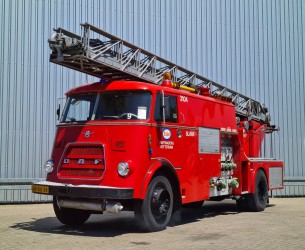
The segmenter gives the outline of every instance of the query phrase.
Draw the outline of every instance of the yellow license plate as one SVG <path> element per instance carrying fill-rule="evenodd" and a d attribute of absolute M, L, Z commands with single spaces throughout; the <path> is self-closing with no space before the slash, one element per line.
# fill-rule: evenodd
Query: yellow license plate
<path fill-rule="evenodd" d="M 35 193 L 49 194 L 49 188 L 48 186 L 38 185 L 33 184 L 32 187 L 32 192 Z"/>

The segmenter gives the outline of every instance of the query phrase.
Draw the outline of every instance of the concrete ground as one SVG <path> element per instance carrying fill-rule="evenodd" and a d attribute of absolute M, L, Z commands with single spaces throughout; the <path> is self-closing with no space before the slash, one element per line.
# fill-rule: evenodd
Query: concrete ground
<path fill-rule="evenodd" d="M 142 233 L 135 224 L 133 212 L 123 212 L 118 215 L 110 214 L 94 215 L 81 227 L 63 226 L 56 218 L 51 204 L 7 205 L 0 205 L 0 249 L 112 249 L 218 249 L 286 249 L 305 249 L 305 198 L 272 198 L 264 212 L 257 213 L 245 212 L 238 212 L 234 201 L 214 202 L 205 202 L 201 209 L 183 209 L 182 224 L 174 227 L 169 227 L 164 231 L 152 233 Z"/>

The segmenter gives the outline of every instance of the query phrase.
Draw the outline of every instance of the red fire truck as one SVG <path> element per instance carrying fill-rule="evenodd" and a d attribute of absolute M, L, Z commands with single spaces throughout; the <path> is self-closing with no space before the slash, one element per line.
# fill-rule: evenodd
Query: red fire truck
<path fill-rule="evenodd" d="M 32 185 L 32 192 L 41 194 L 52 195 L 55 214 L 62 223 L 70 225 L 78 225 L 84 223 L 92 213 L 101 213 L 105 211 L 117 213 L 124 209 L 134 211 L 136 217 L 147 231 L 156 231 L 164 229 L 170 221 L 179 218 L 182 205 L 201 206 L 204 200 L 222 200 L 228 198 L 235 199 L 240 210 L 264 211 L 268 200 L 268 191 L 283 188 L 283 161 L 262 157 L 262 149 L 264 138 L 278 129 L 270 124 L 270 117 L 265 106 L 250 98 L 203 77 L 193 73 L 101 30 L 89 24 L 81 24 L 83 36 L 79 36 L 58 27 L 48 41 L 52 52 L 49 58 L 51 62 L 101 78 L 100 82 L 80 86 L 68 91 L 66 104 L 63 110 L 58 109 L 59 120 L 51 158 L 44 164 L 47 175 L 46 180 L 35 181 Z M 92 32 L 99 37 L 95 39 L 89 38 Z"/>

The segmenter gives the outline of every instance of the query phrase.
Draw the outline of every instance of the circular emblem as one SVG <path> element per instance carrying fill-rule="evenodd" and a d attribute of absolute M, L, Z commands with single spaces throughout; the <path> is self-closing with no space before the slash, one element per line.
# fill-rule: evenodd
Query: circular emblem
<path fill-rule="evenodd" d="M 94 133 L 88 130 L 84 132 L 83 131 L 84 136 L 86 139 L 89 138 L 91 134 L 92 134 Z"/>
<path fill-rule="evenodd" d="M 165 140 L 169 140 L 171 137 L 171 131 L 170 130 L 166 128 L 166 129 L 163 130 L 162 135 Z"/>

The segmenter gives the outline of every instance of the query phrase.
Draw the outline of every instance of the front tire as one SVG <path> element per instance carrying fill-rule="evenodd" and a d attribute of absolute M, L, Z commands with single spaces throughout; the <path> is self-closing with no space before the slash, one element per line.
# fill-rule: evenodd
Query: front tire
<path fill-rule="evenodd" d="M 263 211 L 266 207 L 268 199 L 268 186 L 267 179 L 265 173 L 261 170 L 260 169 L 257 173 L 255 181 L 255 190 L 254 194 L 248 194 L 247 201 L 248 199 L 248 206 L 250 211 L 258 212 Z"/>
<path fill-rule="evenodd" d="M 170 183 L 166 177 L 161 175 L 153 178 L 149 185 L 145 199 L 136 201 L 134 209 L 136 219 L 140 224 L 144 230 L 151 231 L 159 231 L 165 229 L 170 220 L 172 214 L 173 208 L 173 193 L 172 188 Z"/>
<path fill-rule="evenodd" d="M 53 206 L 55 214 L 58 220 L 62 223 L 66 225 L 76 226 L 77 225 L 81 225 L 85 223 L 88 219 L 90 216 L 90 212 L 83 210 L 74 209 L 68 208 L 62 208 L 58 206 L 57 197 L 55 196 L 53 196 Z"/>

